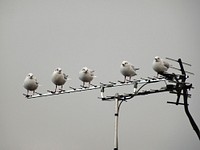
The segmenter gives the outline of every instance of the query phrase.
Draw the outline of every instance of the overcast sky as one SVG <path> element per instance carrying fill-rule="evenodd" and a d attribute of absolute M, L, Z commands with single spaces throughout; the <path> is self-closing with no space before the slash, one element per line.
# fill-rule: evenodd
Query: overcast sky
<path fill-rule="evenodd" d="M 103 82 L 123 80 L 123 76 L 119 73 L 119 66 L 123 60 L 129 61 L 141 69 L 134 78 L 147 77 L 156 75 L 152 68 L 152 62 L 155 56 L 176 58 L 180 58 L 184 61 L 193 64 L 185 69 L 196 74 L 187 80 L 196 88 L 191 90 L 192 97 L 189 101 L 189 109 L 196 123 L 200 128 L 200 70 L 199 66 L 200 30 L 200 0 L 156 0 L 152 1 L 144 0 L 139 1 L 131 0 L 54 0 L 0 0 L 0 67 L 1 71 L 0 86 L 1 91 L 0 98 L 0 150 L 109 150 L 113 149 L 114 123 L 114 102 L 103 102 L 96 97 L 100 97 L 100 90 L 27 100 L 22 94 L 27 91 L 23 88 L 23 82 L 26 75 L 31 72 L 35 75 L 42 86 L 38 87 L 38 92 L 46 93 L 48 89 L 53 90 L 54 86 L 51 80 L 52 71 L 59 66 L 72 79 L 63 87 L 68 90 L 69 86 L 78 87 L 82 84 L 78 77 L 79 70 L 85 66 L 95 70 L 96 78 L 92 81 L 99 86 L 99 82 Z M 119 126 L 119 149 L 126 150 L 131 150 L 135 149 L 144 150 L 199 150 L 200 144 L 197 136 L 193 130 L 182 106 L 170 105 L 166 101 L 175 101 L 177 96 L 167 93 L 136 97 L 127 103 L 123 103 L 120 113 Z M 111 95 L 117 92 L 121 94 L 131 92 L 134 87 L 128 87 L 107 89 L 106 94 Z M 146 86 L 147 89 L 164 87 L 164 83 Z M 170 62 L 173 66 L 178 66 L 175 62 Z M 175 71 L 170 69 L 169 73 Z"/>

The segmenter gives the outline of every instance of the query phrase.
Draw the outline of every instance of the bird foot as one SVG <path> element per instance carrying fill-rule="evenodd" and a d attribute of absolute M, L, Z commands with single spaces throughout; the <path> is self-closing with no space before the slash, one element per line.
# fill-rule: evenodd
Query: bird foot
<path fill-rule="evenodd" d="M 63 89 L 59 89 L 58 93 L 59 91 L 59 93 L 64 92 L 66 91 Z"/>
<path fill-rule="evenodd" d="M 97 85 L 91 84 L 90 83 L 91 86 L 96 87 L 97 87 Z"/>
<path fill-rule="evenodd" d="M 29 98 L 33 95 L 24 94 L 23 95 L 27 98 Z"/>
<path fill-rule="evenodd" d="M 36 94 L 41 95 L 43 94 L 41 93 L 35 92 Z"/>
<path fill-rule="evenodd" d="M 120 82 L 122 84 L 133 82 L 134 81 L 126 79 L 125 81 L 117 81 Z"/>
<path fill-rule="evenodd" d="M 49 92 L 53 94 L 57 93 L 56 92 L 56 91 L 47 90 L 47 92 Z"/>
<path fill-rule="evenodd" d="M 83 88 L 89 88 L 89 86 L 81 85 L 79 85 Z"/>
<path fill-rule="evenodd" d="M 124 84 L 125 82 L 126 81 L 122 81 L 118 80 L 119 83 Z"/>
<path fill-rule="evenodd" d="M 126 83 L 134 82 L 132 80 L 126 80 Z"/>

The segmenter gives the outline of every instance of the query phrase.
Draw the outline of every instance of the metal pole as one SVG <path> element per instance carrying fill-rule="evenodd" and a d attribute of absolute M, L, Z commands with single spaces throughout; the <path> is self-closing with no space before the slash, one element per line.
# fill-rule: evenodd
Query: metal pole
<path fill-rule="evenodd" d="M 183 87 L 183 94 L 184 106 L 185 112 L 188 117 L 191 124 L 199 139 L 200 141 L 200 131 L 193 118 L 192 117 L 192 116 L 189 111 L 188 106 L 188 101 L 187 103 L 188 97 L 188 92 L 187 88 L 185 84 L 186 79 L 186 75 L 183 65 L 182 61 L 179 57 L 178 61 L 181 69 L 181 71 L 184 76 L 182 77 Z"/>
<path fill-rule="evenodd" d="M 117 92 L 115 95 L 115 115 L 114 113 L 115 119 L 115 124 L 114 139 L 114 150 L 118 150 L 118 125 L 119 111 L 119 96 L 118 98 L 119 94 Z"/>
<path fill-rule="evenodd" d="M 183 97 L 184 101 L 184 106 L 185 112 L 188 117 L 191 124 L 198 137 L 199 141 L 200 139 L 200 133 L 199 129 L 194 120 L 189 111 L 188 106 L 188 101 L 187 103 L 188 98 L 187 94 L 187 90 L 184 86 L 183 93 L 184 93 Z"/>

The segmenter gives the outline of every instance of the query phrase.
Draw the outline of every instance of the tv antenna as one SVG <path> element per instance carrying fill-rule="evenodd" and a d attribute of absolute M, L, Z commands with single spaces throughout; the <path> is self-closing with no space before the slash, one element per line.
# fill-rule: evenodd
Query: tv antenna
<path fill-rule="evenodd" d="M 183 66 L 184 65 L 191 66 L 190 64 L 183 62 L 180 58 L 177 60 L 170 58 L 165 58 L 171 61 L 178 62 L 180 68 L 178 68 L 170 66 L 170 68 L 175 69 L 181 72 L 181 74 L 169 73 L 164 73 L 159 77 L 150 77 L 138 79 L 136 80 L 123 82 L 121 81 L 105 83 L 100 83 L 100 85 L 90 85 L 89 87 L 85 87 L 75 88 L 70 86 L 68 90 L 63 90 L 55 92 L 50 92 L 52 91 L 47 90 L 47 93 L 41 94 L 43 93 L 37 93 L 33 95 L 30 96 L 25 94 L 24 95 L 27 99 L 31 99 L 43 97 L 54 96 L 65 94 L 75 93 L 100 89 L 100 95 L 99 99 L 103 101 L 115 101 L 115 111 L 114 115 L 115 119 L 115 123 L 114 130 L 115 128 L 114 137 L 114 150 L 118 150 L 118 123 L 119 113 L 121 105 L 124 101 L 128 101 L 137 96 L 139 96 L 158 93 L 164 92 L 168 92 L 172 94 L 176 94 L 177 96 L 176 102 L 167 101 L 168 104 L 183 105 L 184 107 L 185 112 L 193 128 L 197 135 L 199 140 L 200 140 L 200 133 L 199 129 L 191 115 L 189 111 L 188 105 L 188 98 L 192 97 L 191 96 L 187 91 L 193 88 L 192 83 L 189 83 L 185 81 L 190 77 L 186 74 L 194 75 L 195 74 L 185 70 Z M 121 94 L 117 93 L 114 95 L 109 96 L 105 96 L 105 89 L 118 87 L 123 86 L 130 86 L 132 85 L 133 87 L 133 92 L 126 94 Z M 164 82 L 165 86 L 158 89 L 142 90 L 144 86 L 151 84 L 158 83 L 160 82 Z M 183 102 L 180 102 L 180 97 L 183 96 Z"/>

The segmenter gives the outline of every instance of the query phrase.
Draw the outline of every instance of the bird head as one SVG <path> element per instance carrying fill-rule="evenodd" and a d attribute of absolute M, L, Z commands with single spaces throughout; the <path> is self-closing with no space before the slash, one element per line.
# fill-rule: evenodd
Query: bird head
<path fill-rule="evenodd" d="M 83 67 L 82 70 L 84 73 L 87 73 L 88 69 L 87 67 Z"/>
<path fill-rule="evenodd" d="M 160 61 L 160 57 L 158 56 L 157 56 L 154 58 L 156 62 L 159 62 Z"/>
<path fill-rule="evenodd" d="M 54 71 L 56 71 L 60 74 L 62 71 L 62 69 L 60 68 L 58 68 Z"/>
<path fill-rule="evenodd" d="M 123 68 L 124 67 L 129 63 L 127 61 L 123 61 L 122 64 Z"/>
<path fill-rule="evenodd" d="M 31 79 L 33 78 L 33 73 L 29 73 L 27 77 Z"/>

